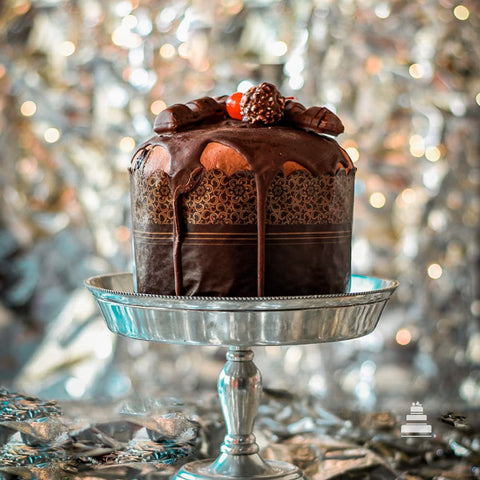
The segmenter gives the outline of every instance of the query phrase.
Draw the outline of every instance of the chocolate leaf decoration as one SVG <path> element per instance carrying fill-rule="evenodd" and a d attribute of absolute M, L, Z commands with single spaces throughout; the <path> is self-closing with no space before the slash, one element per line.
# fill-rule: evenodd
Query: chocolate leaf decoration
<path fill-rule="evenodd" d="M 296 127 L 316 133 L 323 133 L 336 136 L 344 132 L 344 127 L 338 116 L 325 107 L 311 107 L 307 109 L 301 104 L 294 101 L 288 100 L 285 105 L 284 121 L 291 124 Z"/>
<path fill-rule="evenodd" d="M 178 130 L 199 122 L 208 120 L 212 121 L 223 118 L 226 113 L 226 109 L 224 97 L 219 98 L 218 100 L 210 97 L 204 97 L 199 99 L 193 100 L 185 104 L 175 104 L 159 113 L 156 118 L 154 124 L 154 131 L 157 133 L 163 133 Z"/>

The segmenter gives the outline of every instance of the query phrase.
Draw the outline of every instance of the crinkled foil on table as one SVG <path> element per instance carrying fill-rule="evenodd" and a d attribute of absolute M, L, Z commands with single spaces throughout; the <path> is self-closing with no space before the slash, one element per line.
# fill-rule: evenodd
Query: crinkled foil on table
<path fill-rule="evenodd" d="M 199 455 L 199 423 L 177 411 L 165 412 L 165 408 L 150 411 L 147 417 L 145 409 L 134 411 L 126 404 L 124 410 L 86 404 L 79 406 L 70 406 L 70 414 L 65 412 L 54 402 L 45 402 L 37 398 L 8 392 L 1 388 L 0 401 L 2 415 L 0 419 L 0 478 L 88 478 L 140 478 L 170 478 L 176 470 L 170 464 L 180 465 L 186 460 Z M 102 418 L 100 422 L 91 417 Z"/>
<path fill-rule="evenodd" d="M 179 466 L 188 461 L 216 456 L 226 431 L 218 399 L 204 396 L 190 403 L 171 397 L 155 400 L 130 400 L 102 405 L 81 402 L 60 407 L 57 403 L 0 389 L 0 402 L 2 413 L 0 420 L 0 479 L 20 478 L 25 479 L 172 479 Z M 381 480 L 474 479 L 480 477 L 480 415 L 449 412 L 430 420 L 435 430 L 432 438 L 401 438 L 400 433 L 401 415 L 383 412 L 373 414 L 345 411 L 334 414 L 323 409 L 318 399 L 312 396 L 298 396 L 279 390 L 265 389 L 257 417 L 255 433 L 265 459 L 286 461 L 300 466 L 309 480 L 334 480 L 360 479 Z"/>

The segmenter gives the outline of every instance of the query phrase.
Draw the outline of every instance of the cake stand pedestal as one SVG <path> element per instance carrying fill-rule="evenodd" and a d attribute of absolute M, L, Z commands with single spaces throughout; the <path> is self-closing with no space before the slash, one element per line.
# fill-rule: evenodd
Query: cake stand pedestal
<path fill-rule="evenodd" d="M 345 294 L 286 297 L 237 298 L 187 297 L 139 294 L 134 292 L 132 274 L 107 274 L 90 278 L 84 282 L 95 298 L 110 330 L 115 333 L 140 340 L 181 344 L 225 346 L 229 347 L 226 364 L 218 377 L 218 391 L 227 429 L 219 457 L 215 460 L 196 461 L 183 466 L 176 476 L 175 480 L 262 480 L 279 479 L 288 480 L 305 479 L 299 467 L 283 462 L 262 460 L 253 432 L 253 426 L 262 391 L 261 375 L 253 361 L 252 346 L 295 345 L 338 341 L 360 337 L 373 331 L 388 300 L 397 286 L 397 282 L 371 277 L 353 276 L 349 292 Z"/>

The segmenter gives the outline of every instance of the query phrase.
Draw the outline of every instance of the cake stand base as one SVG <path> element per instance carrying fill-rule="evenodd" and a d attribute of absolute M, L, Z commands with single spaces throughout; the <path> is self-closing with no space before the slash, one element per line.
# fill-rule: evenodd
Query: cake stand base
<path fill-rule="evenodd" d="M 257 473 L 253 476 L 244 473 L 249 470 L 243 464 L 238 466 L 240 471 L 244 472 L 239 475 L 234 475 L 227 473 L 222 473 L 215 469 L 215 464 L 212 465 L 211 460 L 204 460 L 190 463 L 184 466 L 175 476 L 175 480 L 210 480 L 214 479 L 219 480 L 272 480 L 276 479 L 291 480 L 306 480 L 299 468 L 293 465 L 284 462 L 272 461 L 263 461 L 265 468 L 264 473 Z"/>
<path fill-rule="evenodd" d="M 218 378 L 218 391 L 227 429 L 227 433 L 220 449 L 221 454 L 215 461 L 209 460 L 196 461 L 185 465 L 174 478 L 178 480 L 205 480 L 209 479 L 238 480 L 269 480 L 278 479 L 291 480 L 304 479 L 303 474 L 299 468 L 288 463 L 263 460 L 259 454 L 259 447 L 255 440 L 253 429 L 254 422 L 260 400 L 262 390 L 261 375 L 253 361 L 253 351 L 249 348 L 243 347 L 230 347 L 226 355 L 227 361 Z"/>

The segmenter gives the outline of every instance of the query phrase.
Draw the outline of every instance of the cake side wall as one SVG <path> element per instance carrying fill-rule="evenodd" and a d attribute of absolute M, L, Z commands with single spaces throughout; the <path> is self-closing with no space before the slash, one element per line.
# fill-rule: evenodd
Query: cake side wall
<path fill-rule="evenodd" d="M 351 226 L 352 221 L 354 170 L 347 175 L 342 170 L 334 176 L 326 174 L 315 177 L 304 171 L 286 176 L 282 173 L 277 175 L 268 190 L 266 220 L 267 225 L 265 248 L 266 262 L 265 295 L 294 295 L 344 292 L 350 279 Z M 255 181 L 252 171 L 241 171 L 229 176 L 218 170 L 205 171 L 195 188 L 181 197 L 182 227 L 182 247 L 183 295 L 256 296 L 257 223 Z M 172 198 L 167 174 L 158 170 L 146 178 L 140 169 L 132 173 L 131 180 L 134 256 L 138 292 L 175 295 L 172 253 Z"/>

